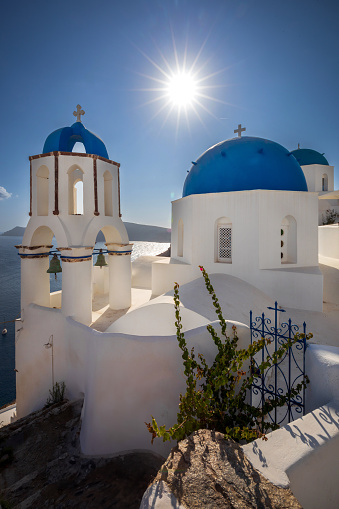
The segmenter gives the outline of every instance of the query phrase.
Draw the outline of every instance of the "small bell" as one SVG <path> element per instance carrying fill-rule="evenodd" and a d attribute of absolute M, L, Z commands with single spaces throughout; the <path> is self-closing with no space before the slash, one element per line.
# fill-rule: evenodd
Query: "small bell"
<path fill-rule="evenodd" d="M 54 254 L 53 257 L 50 262 L 50 265 L 47 271 L 45 272 L 50 273 L 54 273 L 55 275 L 55 279 L 57 279 L 57 273 L 63 272 L 62 271 L 62 267 L 61 269 L 60 261 L 57 256 L 58 255 Z"/>
<path fill-rule="evenodd" d="M 97 257 L 97 262 L 96 260 L 95 266 L 99 266 L 100 268 L 100 270 L 103 266 L 107 266 L 108 264 L 106 262 L 104 254 L 102 253 L 102 249 L 100 249 L 100 251 Z"/>

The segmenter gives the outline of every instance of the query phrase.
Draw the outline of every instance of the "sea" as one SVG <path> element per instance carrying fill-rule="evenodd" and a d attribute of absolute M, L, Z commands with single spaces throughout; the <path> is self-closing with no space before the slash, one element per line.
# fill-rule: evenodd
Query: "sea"
<path fill-rule="evenodd" d="M 16 399 L 15 378 L 15 333 L 14 320 L 20 316 L 20 258 L 14 245 L 22 244 L 22 237 L 8 236 L 0 236 L 0 333 L 5 327 L 8 331 L 6 335 L 0 335 L 0 407 Z M 162 253 L 166 251 L 170 244 L 153 242 L 133 241 L 132 262 L 140 256 L 147 255 L 154 256 Z M 52 273 L 50 279 L 51 293 L 61 289 L 61 275 L 56 281 Z M 104 243 L 97 242 L 95 247 L 98 248 L 106 249 Z M 96 256 L 94 256 L 93 264 L 96 260 Z"/>

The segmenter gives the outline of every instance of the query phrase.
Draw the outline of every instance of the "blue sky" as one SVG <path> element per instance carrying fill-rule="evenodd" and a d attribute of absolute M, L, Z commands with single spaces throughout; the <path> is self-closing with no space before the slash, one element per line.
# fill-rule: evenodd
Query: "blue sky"
<path fill-rule="evenodd" d="M 339 124 L 338 120 L 339 46 L 339 8 L 336 0 L 236 0 L 128 0 L 124 2 L 111 0 L 60 0 L 56 2 L 18 0 L 3 5 L 0 35 L 1 65 L 0 99 L 1 103 L 0 231 L 27 224 L 29 207 L 29 155 L 40 154 L 47 135 L 54 130 L 74 123 L 73 111 L 79 102 L 85 112 L 83 124 L 103 139 L 111 159 L 121 163 L 121 196 L 123 220 L 170 227 L 171 200 L 181 197 L 183 183 L 192 162 L 211 145 L 234 136 L 233 131 L 240 122 L 247 128 L 246 135 L 271 139 L 292 150 L 299 146 L 324 152 L 330 164 L 335 166 L 335 189 L 339 188 Z M 197 58 L 194 69 L 204 88 L 195 109 L 187 108 L 186 115 L 181 114 L 179 121 L 176 107 L 170 114 L 160 91 L 149 90 L 165 86 L 153 79 L 164 79 L 163 71 L 176 70 L 175 52 L 180 66 L 184 63 L 185 47 L 187 70 Z"/>

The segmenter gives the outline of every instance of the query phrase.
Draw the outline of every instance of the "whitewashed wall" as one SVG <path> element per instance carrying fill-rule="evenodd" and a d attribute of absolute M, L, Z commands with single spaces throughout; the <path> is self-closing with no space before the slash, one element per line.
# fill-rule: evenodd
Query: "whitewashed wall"
<path fill-rule="evenodd" d="M 319 255 L 327 257 L 334 258 L 339 260 L 339 228 L 338 223 L 334 225 L 324 225 L 318 227 L 319 249 Z"/>
<path fill-rule="evenodd" d="M 160 424 L 173 425 L 176 421 L 180 392 L 186 391 L 181 354 L 175 334 L 146 336 L 117 333 L 101 333 L 63 316 L 60 310 L 48 309 L 32 304 L 28 309 L 24 323 L 18 322 L 17 328 L 24 327 L 17 335 L 16 348 L 17 389 L 17 413 L 19 418 L 42 407 L 46 402 L 52 382 L 51 350 L 44 347 L 53 333 L 55 381 L 66 383 L 66 397 L 76 399 L 84 395 L 84 405 L 81 435 L 81 446 L 84 453 L 98 455 L 114 453 L 126 450 L 145 449 L 167 455 L 173 444 L 156 440 L 154 446 L 150 444 L 152 438 L 143 422 L 150 422 L 152 414 Z M 202 352 L 211 363 L 215 356 L 215 346 L 204 325 L 185 333 L 189 348 L 194 345 L 196 353 Z M 237 323 L 241 347 L 249 343 L 248 327 Z"/>
<path fill-rule="evenodd" d="M 255 190 L 249 191 L 196 195 L 192 195 L 173 202 L 172 257 L 170 261 L 161 261 L 153 264 L 152 291 L 157 296 L 172 288 L 174 281 L 185 283 L 194 279 L 199 275 L 198 265 L 203 265 L 210 274 L 217 273 L 231 274 L 252 284 L 284 306 L 320 311 L 322 310 L 322 276 L 318 266 L 318 204 L 317 193 Z M 281 263 L 281 221 L 287 216 L 293 216 L 297 223 L 297 263 Z M 228 217 L 232 223 L 232 263 L 216 263 L 216 221 L 222 217 Z M 184 228 L 183 257 L 177 256 L 178 226 L 180 218 L 183 222 Z"/>
<path fill-rule="evenodd" d="M 328 191 L 334 191 L 334 166 L 315 164 L 309 165 L 301 166 L 305 176 L 309 192 L 322 192 L 322 178 L 325 173 L 328 178 Z"/>
<path fill-rule="evenodd" d="M 310 344 L 306 350 L 306 358 L 307 374 L 310 380 L 310 383 L 307 389 L 306 402 L 306 411 L 310 412 L 334 399 L 338 399 L 339 375 L 339 347 Z"/>

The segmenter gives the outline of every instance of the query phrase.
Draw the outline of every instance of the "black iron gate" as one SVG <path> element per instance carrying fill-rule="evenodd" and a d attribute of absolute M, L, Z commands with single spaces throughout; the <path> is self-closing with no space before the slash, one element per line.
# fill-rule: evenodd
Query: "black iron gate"
<path fill-rule="evenodd" d="M 300 417 L 305 414 L 305 387 L 300 395 L 292 397 L 290 391 L 305 379 L 306 324 L 304 321 L 302 333 L 297 325 L 292 324 L 291 319 L 278 325 L 278 314 L 287 312 L 279 307 L 276 301 L 274 307 L 267 308 L 274 311 L 274 325 L 270 318 L 266 318 L 264 313 L 253 320 L 252 311 L 250 313 L 251 344 L 261 338 L 265 338 L 265 347 L 251 360 L 255 375 L 251 393 L 251 404 L 262 409 L 265 402 L 275 400 L 287 395 L 287 400 L 284 406 L 276 408 L 266 416 L 266 420 L 278 425 L 286 424 Z M 274 353 L 282 345 L 293 339 L 298 332 L 301 336 L 293 346 L 289 346 L 282 358 L 261 373 L 258 366 Z"/>

